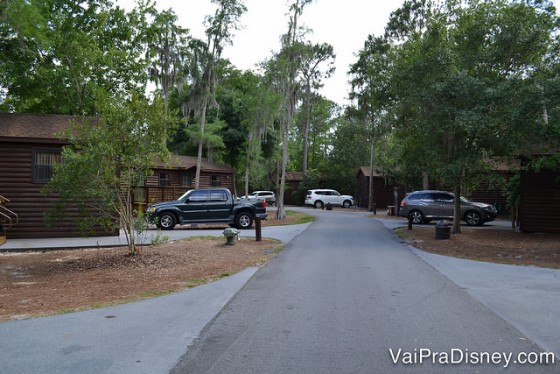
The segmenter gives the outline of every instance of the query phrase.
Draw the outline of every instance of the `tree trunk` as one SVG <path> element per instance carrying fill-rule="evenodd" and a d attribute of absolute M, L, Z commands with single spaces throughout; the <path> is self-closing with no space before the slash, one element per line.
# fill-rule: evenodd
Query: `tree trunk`
<path fill-rule="evenodd" d="M 200 178 L 202 163 L 202 158 L 204 139 L 205 118 L 206 114 L 206 110 L 208 102 L 208 98 L 210 94 L 209 92 L 209 88 L 204 90 L 204 96 L 202 100 L 202 105 L 200 117 L 199 121 L 200 135 L 199 143 L 198 147 L 197 162 L 195 176 L 195 189 L 200 188 Z"/>
<path fill-rule="evenodd" d="M 427 172 L 425 170 L 423 173 L 423 188 L 424 190 L 428 190 L 429 188 L 429 176 Z"/>
<path fill-rule="evenodd" d="M 310 123 L 311 103 L 310 97 L 311 95 L 311 91 L 309 81 L 306 88 L 306 104 L 305 108 L 306 112 L 305 117 L 303 133 L 303 161 L 302 170 L 305 176 L 307 176 L 308 166 L 308 144 Z"/>
<path fill-rule="evenodd" d="M 452 234 L 461 234 L 461 225 L 460 227 L 461 219 L 461 199 L 460 201 L 461 193 L 461 178 L 459 178 L 454 187 L 454 216 L 452 230 Z"/>
<path fill-rule="evenodd" d="M 368 211 L 374 211 L 373 206 L 374 208 L 374 190 L 373 186 L 374 166 L 374 141 L 372 136 L 372 139 L 370 147 L 370 171 L 369 175 L 368 196 Z"/>

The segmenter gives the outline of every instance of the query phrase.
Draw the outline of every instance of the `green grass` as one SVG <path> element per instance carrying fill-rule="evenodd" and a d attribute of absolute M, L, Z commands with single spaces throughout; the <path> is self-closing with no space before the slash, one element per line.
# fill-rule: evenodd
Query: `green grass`
<path fill-rule="evenodd" d="M 316 219 L 316 217 L 311 215 L 305 214 L 305 213 L 288 210 L 285 211 L 286 216 L 290 216 L 289 217 L 294 219 L 294 222 L 291 224 L 301 224 L 310 222 L 314 222 Z"/>

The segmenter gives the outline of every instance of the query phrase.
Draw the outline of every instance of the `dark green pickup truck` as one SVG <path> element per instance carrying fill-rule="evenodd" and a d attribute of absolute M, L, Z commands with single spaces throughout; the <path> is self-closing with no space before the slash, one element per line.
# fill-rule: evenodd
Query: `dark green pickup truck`
<path fill-rule="evenodd" d="M 175 225 L 211 223 L 226 223 L 241 229 L 248 229 L 252 227 L 255 218 L 262 219 L 266 219 L 267 215 L 266 210 L 266 203 L 262 201 L 257 202 L 234 198 L 230 191 L 225 188 L 209 188 L 205 189 L 196 189 L 188 191 L 178 199 L 174 201 L 159 203 L 147 206 L 147 211 L 150 221 L 156 224 L 160 229 L 167 230 L 173 229 Z"/>

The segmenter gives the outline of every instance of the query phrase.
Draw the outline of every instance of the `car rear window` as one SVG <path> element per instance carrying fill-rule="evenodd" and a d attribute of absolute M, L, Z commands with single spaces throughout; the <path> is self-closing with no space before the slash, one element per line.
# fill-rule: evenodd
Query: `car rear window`
<path fill-rule="evenodd" d="M 416 194 L 411 194 L 408 199 L 409 200 L 417 200 L 430 201 L 434 201 L 434 198 L 432 194 L 428 193 L 420 193 Z"/>

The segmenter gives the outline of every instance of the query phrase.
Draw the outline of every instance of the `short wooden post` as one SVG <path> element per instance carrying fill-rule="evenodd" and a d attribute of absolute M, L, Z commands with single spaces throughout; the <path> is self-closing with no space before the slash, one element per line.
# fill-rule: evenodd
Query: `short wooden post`
<path fill-rule="evenodd" d="M 412 230 L 412 216 L 410 213 L 408 216 L 408 230 Z"/>
<path fill-rule="evenodd" d="M 256 239 L 257 243 L 258 242 L 262 241 L 261 222 L 261 220 L 260 218 L 256 218 L 255 221 Z"/>

